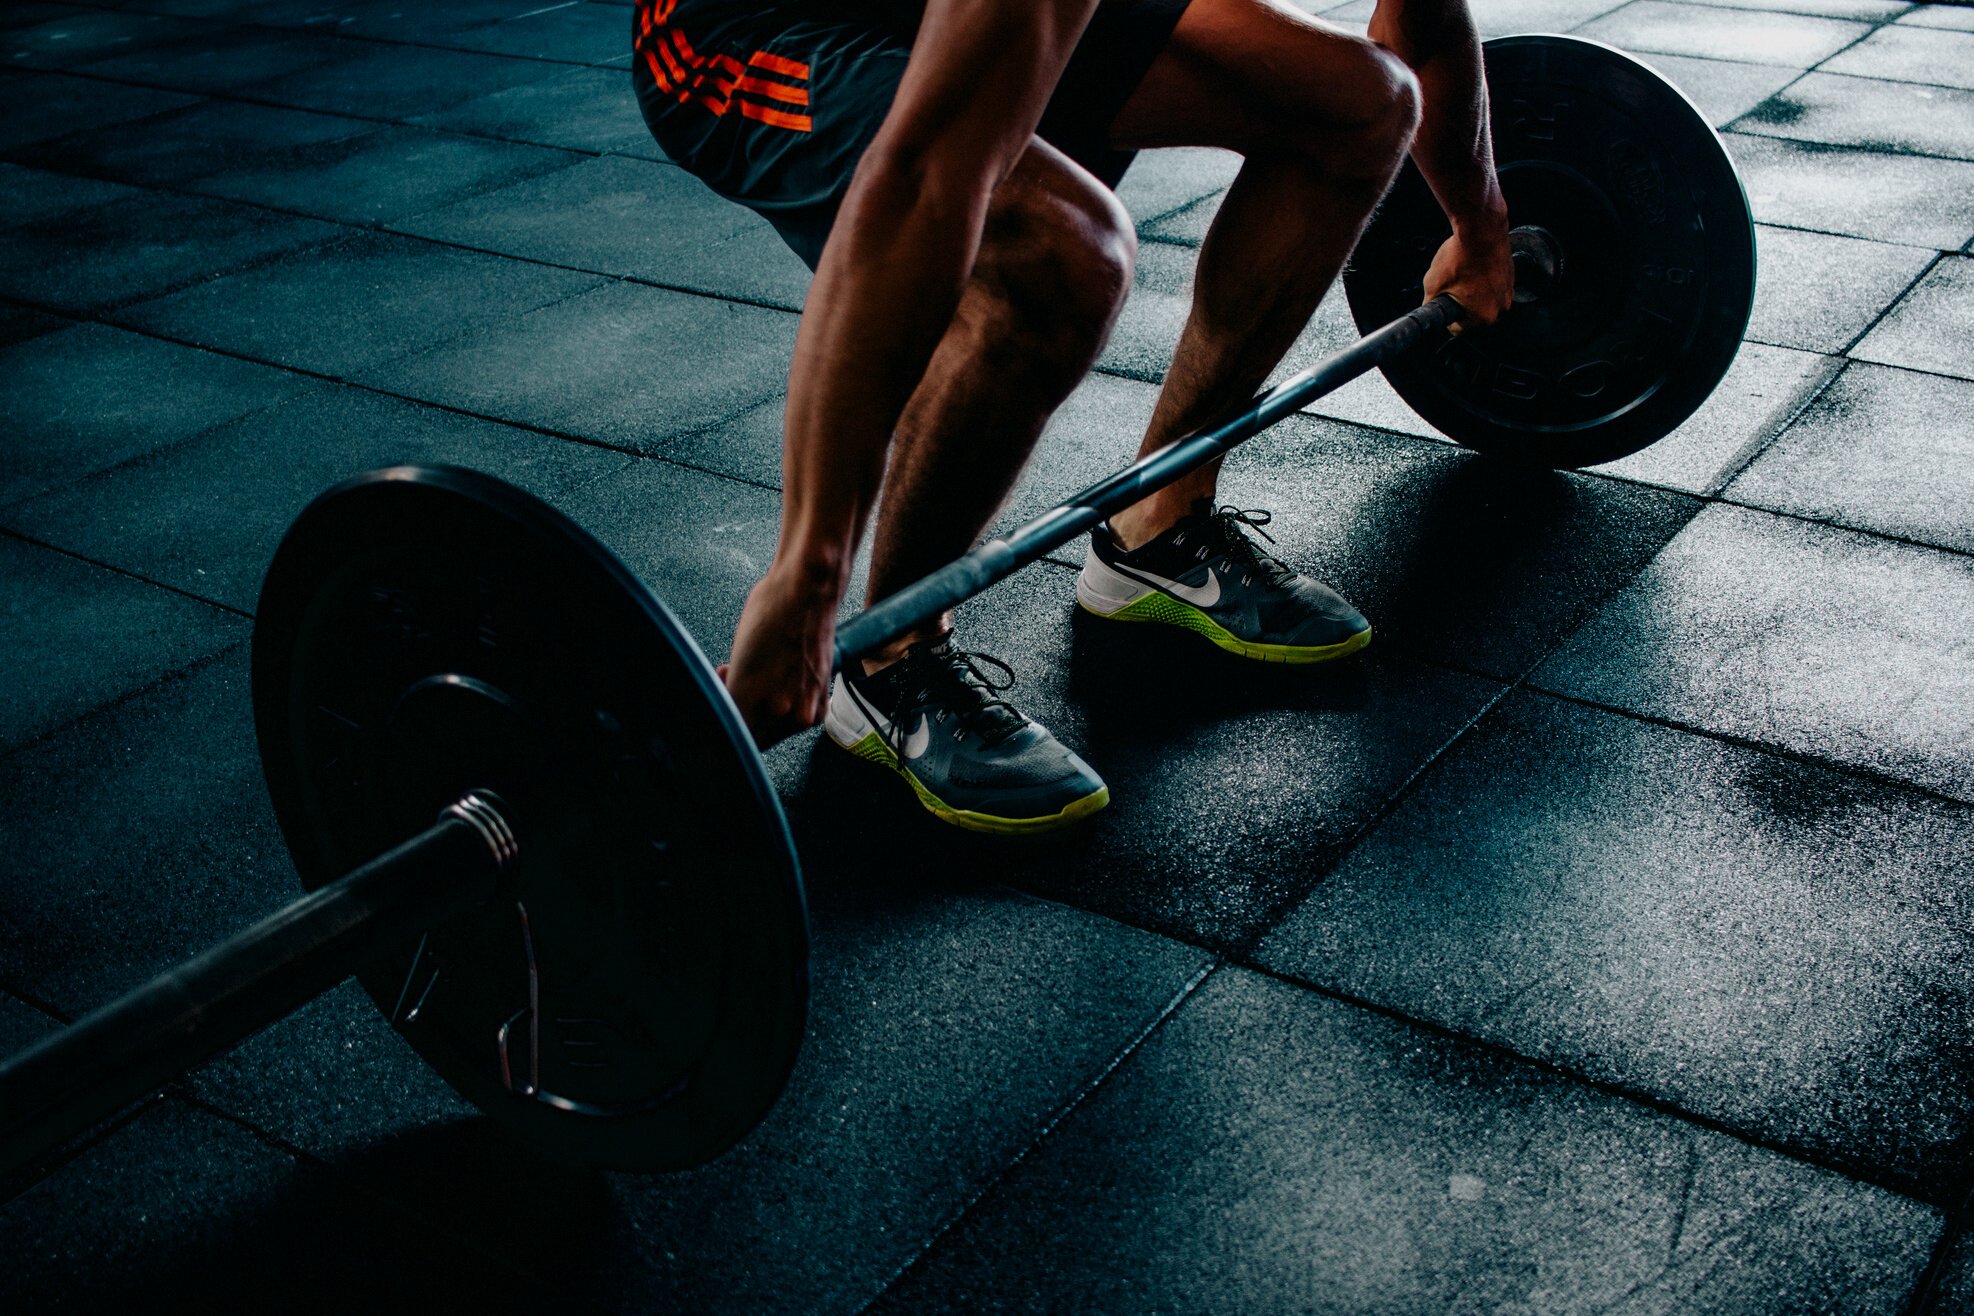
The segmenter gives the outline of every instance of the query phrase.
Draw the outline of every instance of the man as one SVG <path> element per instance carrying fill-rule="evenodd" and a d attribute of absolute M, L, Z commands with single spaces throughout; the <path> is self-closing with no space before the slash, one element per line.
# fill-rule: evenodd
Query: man
<path fill-rule="evenodd" d="M 932 812 L 964 827 L 1013 833 L 1059 826 L 1101 808 L 1109 792 L 1091 768 L 1001 697 L 1013 677 L 1003 663 L 958 648 L 945 617 L 829 682 L 834 620 L 869 513 L 879 508 L 869 594 L 874 602 L 967 551 L 1004 501 L 1048 417 L 1096 361 L 1132 281 L 1134 229 L 1111 190 L 1139 148 L 1210 145 L 1245 156 L 1199 253 L 1194 301 L 1141 449 L 1146 453 L 1243 407 L 1307 323 L 1409 148 L 1454 225 L 1426 278 L 1426 294 L 1452 293 L 1479 324 L 1493 321 L 1512 299 L 1506 213 L 1492 165 L 1478 39 L 1464 0 L 1380 0 L 1367 39 L 1351 36 L 1277 0 L 646 0 L 635 12 L 634 76 L 647 121 L 666 152 L 721 192 L 761 212 L 816 272 L 797 339 L 786 407 L 783 510 L 776 558 L 747 598 L 724 677 L 751 730 L 766 745 L 820 721 L 836 743 L 900 771 Z M 1180 624 L 1251 660 L 1315 662 L 1361 649 L 1371 629 L 1349 603 L 1266 554 L 1245 532 L 1262 519 L 1216 507 L 1216 470 L 1207 468 L 1150 497 L 1094 531 L 1077 602 L 1104 617 Z"/>

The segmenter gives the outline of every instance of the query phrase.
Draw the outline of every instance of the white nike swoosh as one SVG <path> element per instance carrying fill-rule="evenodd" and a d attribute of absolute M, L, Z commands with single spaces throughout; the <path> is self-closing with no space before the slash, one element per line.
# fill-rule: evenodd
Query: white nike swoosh
<path fill-rule="evenodd" d="M 1134 576 L 1200 608 L 1208 608 L 1220 601 L 1221 587 L 1218 575 L 1209 568 L 1203 585 L 1191 586 L 1150 573 L 1138 571 L 1128 568 L 1120 568 L 1128 575 Z"/>
<path fill-rule="evenodd" d="M 923 756 L 928 750 L 931 736 L 930 720 L 921 713 L 917 726 L 902 740 L 898 748 L 901 758 L 914 760 Z M 895 728 L 862 698 L 852 686 L 847 689 L 853 701 L 862 711 L 869 722 L 887 742 Z"/>

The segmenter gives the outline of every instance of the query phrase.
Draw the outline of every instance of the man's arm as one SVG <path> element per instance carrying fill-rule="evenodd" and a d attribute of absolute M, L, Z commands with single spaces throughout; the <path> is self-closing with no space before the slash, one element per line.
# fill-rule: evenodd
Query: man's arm
<path fill-rule="evenodd" d="M 1425 280 L 1426 296 L 1450 292 L 1478 323 L 1490 323 L 1506 310 L 1512 297 L 1512 267 L 1507 244 L 1507 213 L 1494 168 L 1479 36 L 1466 0 L 1380 0 L 1367 32 L 1370 38 L 1389 49 L 1412 68 L 1421 85 L 1422 116 L 1411 154 L 1453 225 L 1454 235 L 1436 256 Z"/>
<path fill-rule="evenodd" d="M 1097 0 L 929 0 L 895 103 L 856 171 L 809 292 L 796 344 L 785 423 L 783 514 L 775 562 L 751 595 L 735 639 L 728 687 L 759 740 L 767 744 L 819 721 L 827 691 L 835 614 L 880 480 L 892 431 L 954 313 L 975 260 L 989 200 L 1025 149 Z"/>

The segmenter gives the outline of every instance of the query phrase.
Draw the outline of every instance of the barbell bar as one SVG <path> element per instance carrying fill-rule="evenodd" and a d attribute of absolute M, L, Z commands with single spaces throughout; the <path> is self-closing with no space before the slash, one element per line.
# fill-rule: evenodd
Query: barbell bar
<path fill-rule="evenodd" d="M 455 468 L 398 467 L 361 476 L 319 496 L 288 529 L 263 581 L 253 640 L 254 723 L 274 811 L 308 895 L 0 1065 L 0 1181 L 15 1175 L 82 1130 L 289 1013 L 352 973 L 400 1033 L 457 1091 L 527 1141 L 566 1158 L 629 1171 L 684 1168 L 716 1157 L 767 1114 L 792 1070 L 807 1013 L 807 918 L 793 841 L 756 749 L 710 663 L 674 616 L 610 551 L 548 505 L 491 477 Z M 1419 305 L 1418 274 L 1439 239 L 1401 179 L 1344 276 L 1354 313 L 1393 295 L 1410 303 L 1349 348 L 1263 392 L 1240 415 L 1153 453 L 860 613 L 837 630 L 836 665 L 878 649 L 1376 366 L 1450 438 L 1529 459 L 1570 466 L 1636 450 L 1691 414 L 1724 373 L 1752 302 L 1752 227 L 1739 183 L 1714 133 L 1678 92 L 1629 56 L 1575 38 L 1517 37 L 1487 43 L 1497 153 L 1512 216 L 1519 304 L 1498 326 L 1449 335 L 1461 308 L 1443 295 Z"/>

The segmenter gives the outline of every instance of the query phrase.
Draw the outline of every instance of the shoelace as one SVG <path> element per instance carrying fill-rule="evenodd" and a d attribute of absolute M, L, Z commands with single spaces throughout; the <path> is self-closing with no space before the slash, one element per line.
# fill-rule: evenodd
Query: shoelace
<path fill-rule="evenodd" d="M 900 662 L 895 697 L 888 716 L 893 736 L 899 740 L 893 751 L 902 755 L 902 742 L 907 733 L 905 717 L 912 707 L 931 702 L 936 690 L 943 706 L 934 720 L 944 723 L 949 709 L 961 719 L 962 733 L 979 734 L 984 745 L 995 745 L 1017 731 L 1026 722 L 1012 704 L 998 696 L 1015 685 L 1014 671 L 1008 664 L 988 654 L 963 651 L 952 645 L 949 633 L 934 641 L 913 646 Z M 982 662 L 998 670 L 1003 679 L 998 682 L 981 669 Z"/>
<path fill-rule="evenodd" d="M 1277 542 L 1263 528 L 1272 523 L 1272 513 L 1265 509 L 1240 509 L 1230 505 L 1221 507 L 1211 514 L 1210 521 L 1226 555 L 1250 576 L 1259 575 L 1273 585 L 1282 585 L 1296 574 L 1293 570 L 1261 549 L 1244 532 L 1242 527 L 1250 528 L 1271 544 Z"/>

